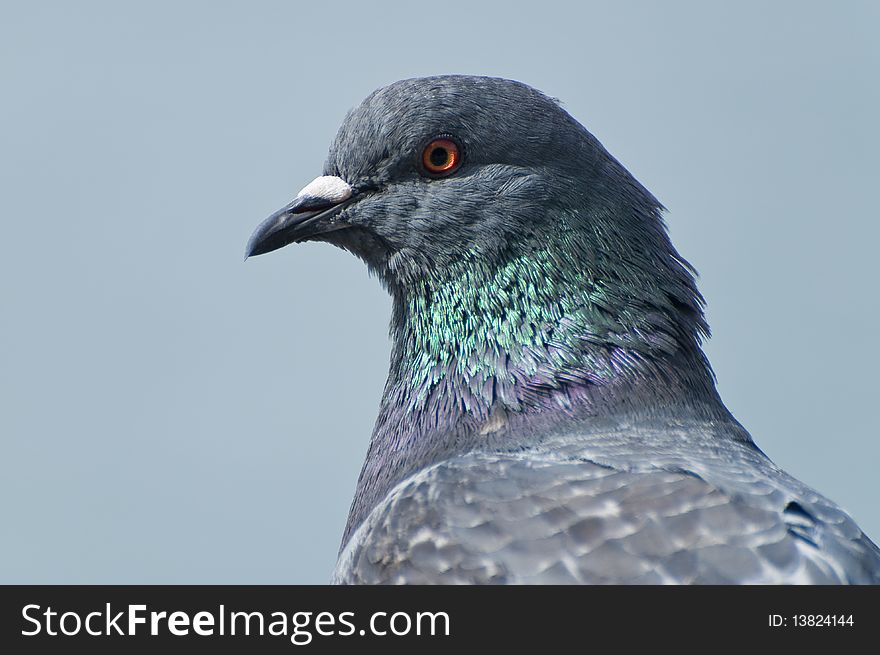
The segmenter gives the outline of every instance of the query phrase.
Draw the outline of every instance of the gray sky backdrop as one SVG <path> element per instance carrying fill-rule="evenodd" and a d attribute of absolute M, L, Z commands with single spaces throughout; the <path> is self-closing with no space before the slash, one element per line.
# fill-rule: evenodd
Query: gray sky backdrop
<path fill-rule="evenodd" d="M 557 97 L 666 205 L 673 241 L 699 271 L 714 335 L 707 347 L 725 401 L 774 461 L 847 508 L 874 539 L 880 538 L 878 393 L 880 297 L 877 290 L 880 3 L 732 2 L 479 3 L 265 2 L 3 2 L 0 6 L 0 207 L 3 253 L 0 263 L 0 583 L 318 583 L 327 582 L 375 415 L 387 367 L 389 300 L 359 260 L 323 244 L 293 247 L 243 263 L 243 247 L 253 228 L 318 174 L 343 114 L 374 88 L 404 77 L 454 72 L 514 77 Z"/>

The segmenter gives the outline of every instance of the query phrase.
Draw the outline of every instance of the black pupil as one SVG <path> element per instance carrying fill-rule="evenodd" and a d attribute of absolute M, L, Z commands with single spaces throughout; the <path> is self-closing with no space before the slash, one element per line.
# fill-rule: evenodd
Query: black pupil
<path fill-rule="evenodd" d="M 436 167 L 441 167 L 447 164 L 449 157 L 448 151 L 443 147 L 435 147 L 431 152 L 429 157 L 430 163 Z"/>

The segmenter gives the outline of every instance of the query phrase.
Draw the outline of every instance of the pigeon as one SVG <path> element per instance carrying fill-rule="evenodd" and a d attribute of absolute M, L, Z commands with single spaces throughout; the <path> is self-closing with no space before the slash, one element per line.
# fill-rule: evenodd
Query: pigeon
<path fill-rule="evenodd" d="M 325 241 L 360 257 L 392 296 L 390 369 L 331 581 L 341 584 L 838 584 L 880 584 L 880 551 L 842 508 L 775 466 L 724 406 L 701 345 L 709 333 L 693 269 L 669 242 L 661 204 L 556 100 L 520 82 L 488 77 L 452 75 L 402 80 L 376 90 L 347 115 L 331 147 L 322 174 L 256 229 L 245 250 L 250 257 L 303 241 Z"/>

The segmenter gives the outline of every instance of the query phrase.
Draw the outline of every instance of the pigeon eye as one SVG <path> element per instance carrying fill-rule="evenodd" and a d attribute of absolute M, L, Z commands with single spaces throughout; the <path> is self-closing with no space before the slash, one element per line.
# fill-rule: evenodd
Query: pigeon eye
<path fill-rule="evenodd" d="M 433 139 L 423 150 L 421 159 L 423 168 L 427 174 L 436 177 L 448 175 L 457 170 L 461 163 L 461 152 L 458 144 L 449 138 L 443 137 Z"/>

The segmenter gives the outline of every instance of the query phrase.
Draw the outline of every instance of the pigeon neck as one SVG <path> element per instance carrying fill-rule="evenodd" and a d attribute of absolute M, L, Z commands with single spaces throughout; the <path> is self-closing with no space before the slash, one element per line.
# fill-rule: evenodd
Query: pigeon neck
<path fill-rule="evenodd" d="M 587 267 L 576 266 L 565 251 L 552 244 L 511 258 L 490 270 L 463 256 L 459 262 L 420 277 L 403 292 L 394 292 L 392 361 L 376 432 L 412 436 L 439 431 L 495 431 L 510 413 L 529 415 L 559 409 L 577 416 L 624 412 L 629 407 L 715 401 L 714 379 L 699 346 L 699 333 L 703 325 L 697 299 L 695 311 L 686 312 L 682 303 L 657 290 L 656 280 L 640 288 L 639 282 L 589 274 Z M 631 402 L 635 393 L 641 402 Z"/>
<path fill-rule="evenodd" d="M 697 342 L 702 319 L 698 296 L 693 299 L 695 310 L 687 313 L 682 302 L 652 296 L 648 283 L 636 289 L 612 278 L 591 274 L 563 251 L 550 247 L 513 257 L 490 271 L 464 256 L 459 264 L 443 267 L 445 274 L 427 273 L 403 290 L 390 285 L 393 297 L 391 366 L 380 409 L 343 539 L 343 546 L 374 506 L 396 484 L 413 473 L 443 459 L 476 448 L 515 447 L 554 425 L 635 415 L 716 418 L 729 417 L 715 391 L 711 372 Z"/>

